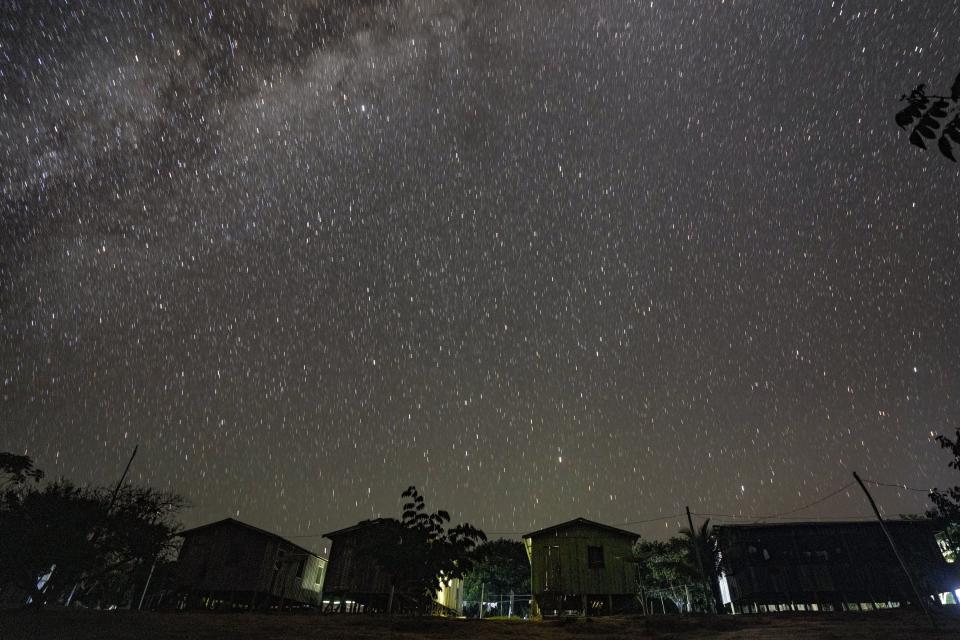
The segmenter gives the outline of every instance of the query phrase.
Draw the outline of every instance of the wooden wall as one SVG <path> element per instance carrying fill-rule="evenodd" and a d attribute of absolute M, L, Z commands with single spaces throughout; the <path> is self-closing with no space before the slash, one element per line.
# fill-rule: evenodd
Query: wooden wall
<path fill-rule="evenodd" d="M 577 525 L 529 538 L 524 540 L 531 563 L 531 589 L 534 594 L 546 593 L 603 595 L 610 594 L 632 595 L 636 593 L 636 566 L 626 560 L 632 557 L 633 539 L 597 528 Z M 587 550 L 590 546 L 603 548 L 604 567 L 589 567 Z"/>
<path fill-rule="evenodd" d="M 213 596 L 247 606 L 253 604 L 253 594 L 270 595 L 312 605 L 319 604 L 326 561 L 276 537 L 264 534 L 243 526 L 225 524 L 187 533 L 178 561 L 178 582 L 181 589 L 198 597 Z M 301 560 L 304 566 L 300 576 L 297 574 Z"/>
<path fill-rule="evenodd" d="M 371 593 L 387 594 L 390 590 L 390 577 L 381 571 L 373 560 L 357 552 L 363 537 L 371 532 L 359 529 L 336 536 L 332 541 L 330 552 L 330 559 L 325 580 L 324 593 L 330 595 Z"/>
<path fill-rule="evenodd" d="M 722 566 L 730 600 L 734 603 L 828 603 L 861 602 L 912 601 L 916 598 L 878 523 L 867 522 L 756 526 L 726 526 L 717 528 L 722 556 Z M 935 541 L 935 526 L 927 521 L 890 521 L 888 525 L 915 583 L 924 595 L 951 590 L 960 584 L 957 568 L 946 563 Z"/>
<path fill-rule="evenodd" d="M 268 539 L 249 530 L 237 527 L 213 527 L 187 535 L 179 554 L 178 567 L 179 581 L 191 590 L 210 591 L 267 591 L 270 574 L 267 568 L 271 558 L 267 553 Z"/>

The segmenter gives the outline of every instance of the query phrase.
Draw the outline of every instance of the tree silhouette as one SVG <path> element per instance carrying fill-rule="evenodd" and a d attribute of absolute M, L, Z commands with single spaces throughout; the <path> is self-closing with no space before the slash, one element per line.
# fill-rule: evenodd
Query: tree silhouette
<path fill-rule="evenodd" d="M 130 600 L 117 600 L 118 595 L 115 591 L 110 602 L 104 603 L 103 598 L 108 595 L 103 587 L 107 582 L 130 582 L 121 579 L 172 551 L 173 536 L 180 527 L 174 517 L 185 501 L 178 495 L 145 487 L 123 486 L 114 499 L 113 490 L 106 488 L 84 488 L 62 480 L 38 486 L 27 484 L 26 478 L 38 480 L 42 475 L 29 458 L 0 452 L 0 473 L 9 476 L 0 496 L 0 590 L 12 585 L 29 596 L 34 606 L 63 599 L 82 581 L 73 599 L 88 599 L 87 594 L 104 604 L 127 604 Z"/>
<path fill-rule="evenodd" d="M 3 497 L 3 502 L 0 506 L 0 536 L 5 541 L 0 547 L 0 584 L 14 586 L 28 595 L 35 606 L 41 605 L 50 597 L 55 598 L 80 579 L 83 573 L 96 567 L 97 554 L 91 535 L 97 526 L 105 520 L 105 513 L 99 501 L 88 491 L 62 481 L 50 484 L 40 489 L 23 492 L 8 491 Z M 50 579 L 43 585 L 38 580 L 48 572 L 52 572 Z"/>
<path fill-rule="evenodd" d="M 450 518 L 449 512 L 441 510 L 431 513 L 427 511 L 424 499 L 413 485 L 400 495 L 408 500 L 403 506 L 401 519 L 383 518 L 371 522 L 372 528 L 358 552 L 370 558 L 389 576 L 391 585 L 398 594 L 414 599 L 417 608 L 423 613 L 428 612 L 442 581 L 463 578 L 473 565 L 473 550 L 477 543 L 488 539 L 482 531 L 466 523 L 447 529 Z"/>
<path fill-rule="evenodd" d="M 650 540 L 639 540 L 635 545 L 633 551 L 633 560 L 637 565 L 637 575 L 641 601 L 646 611 L 650 600 L 656 600 L 667 594 L 667 599 L 679 612 L 685 599 L 684 586 L 699 583 L 699 575 L 694 561 L 690 556 L 690 547 L 686 539 L 675 536 L 666 541 Z"/>
<path fill-rule="evenodd" d="M 0 474 L 6 475 L 7 477 L 0 486 L 1 490 L 7 488 L 11 485 L 18 486 L 25 484 L 28 478 L 32 478 L 35 482 L 39 482 L 43 478 L 44 474 L 41 470 L 34 467 L 33 460 L 28 456 L 15 454 L 8 452 L 0 452 Z"/>
<path fill-rule="evenodd" d="M 909 139 L 911 143 L 923 149 L 927 149 L 927 142 L 935 140 L 938 148 L 943 155 L 952 161 L 957 162 L 952 145 L 960 145 L 960 73 L 952 84 L 950 96 L 926 95 L 925 84 L 920 84 L 908 95 L 901 96 L 901 100 L 908 102 L 908 106 L 896 114 L 895 121 L 902 129 L 911 129 Z"/>
<path fill-rule="evenodd" d="M 482 543 L 475 550 L 473 568 L 464 576 L 464 599 L 471 602 L 479 602 L 483 593 L 490 594 L 522 594 L 529 593 L 530 585 L 530 565 L 524 545 L 520 541 L 502 539 Z"/>
<path fill-rule="evenodd" d="M 698 529 L 692 531 L 688 528 L 681 529 L 680 533 L 686 541 L 689 549 L 688 554 L 688 561 L 696 559 L 698 554 L 703 565 L 703 569 L 706 574 L 703 578 L 707 581 L 711 594 L 714 600 L 714 607 L 716 611 L 724 611 L 719 585 L 719 580 L 717 544 L 717 538 L 713 531 L 708 517 Z"/>
<path fill-rule="evenodd" d="M 936 489 L 930 492 L 930 497 L 936 508 L 937 514 L 948 521 L 960 522 L 960 486 L 955 486 L 944 491 Z M 943 435 L 937 435 L 936 440 L 942 448 L 949 449 L 954 458 L 948 463 L 949 467 L 960 471 L 960 428 L 956 432 L 957 439 L 953 440 Z"/>
<path fill-rule="evenodd" d="M 686 528 L 680 530 L 680 535 L 672 537 L 668 541 L 639 540 L 633 548 L 633 561 L 637 564 L 641 600 L 645 609 L 651 600 L 657 600 L 659 596 L 666 594 L 668 599 L 679 611 L 683 606 L 687 595 L 691 596 L 694 606 L 704 610 L 711 610 L 711 605 L 718 611 L 722 611 L 722 602 L 717 609 L 717 603 L 720 599 L 719 586 L 717 581 L 718 571 L 716 539 L 708 518 L 700 527 L 693 531 Z M 699 550 L 708 584 L 704 584 L 697 556 Z"/>

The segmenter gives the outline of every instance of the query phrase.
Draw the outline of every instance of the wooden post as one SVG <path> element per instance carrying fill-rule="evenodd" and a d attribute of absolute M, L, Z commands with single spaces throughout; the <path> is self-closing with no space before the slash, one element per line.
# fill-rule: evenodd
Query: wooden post
<path fill-rule="evenodd" d="M 288 559 L 285 557 L 285 561 L 280 571 L 280 611 L 283 612 L 286 608 L 286 603 L 287 583 L 288 575 L 292 567 Z"/>
<path fill-rule="evenodd" d="M 144 587 L 139 603 L 138 607 L 138 611 L 142 609 L 143 603 L 153 576 L 157 560 L 155 557 L 153 562 Z"/>
<path fill-rule="evenodd" d="M 482 583 L 481 588 L 481 592 L 479 608 L 479 619 L 483 619 L 484 600 L 485 594 L 485 584 Z"/>
<path fill-rule="evenodd" d="M 265 610 L 268 610 L 272 604 L 274 586 L 279 568 L 277 564 L 279 557 L 280 547 L 280 543 L 276 542 L 274 557 L 271 567 L 272 571 L 271 578 L 267 592 L 266 605 Z"/>
<path fill-rule="evenodd" d="M 925 600 L 921 595 L 905 563 L 898 550 L 894 540 L 885 523 L 872 497 L 859 476 L 855 470 L 852 474 L 865 494 L 886 537 L 895 556 L 908 580 L 909 583 L 920 605 L 933 628 L 936 628 L 936 624 L 928 608 Z"/>

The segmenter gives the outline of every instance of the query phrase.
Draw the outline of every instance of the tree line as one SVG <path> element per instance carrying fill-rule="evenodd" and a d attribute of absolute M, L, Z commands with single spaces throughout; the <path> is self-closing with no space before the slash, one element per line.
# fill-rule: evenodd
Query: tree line
<path fill-rule="evenodd" d="M 176 536 L 182 528 L 176 516 L 187 505 L 182 495 L 141 486 L 81 487 L 65 479 L 44 483 L 44 474 L 29 457 L 0 451 L 0 599 L 7 590 L 17 590 L 33 607 L 52 602 L 101 607 L 133 605 L 149 574 L 156 573 L 158 585 L 172 586 Z M 390 578 L 392 590 L 414 600 L 414 609 L 426 613 L 432 610 L 435 596 L 442 583 L 462 578 L 468 614 L 476 614 L 483 594 L 529 594 L 530 572 L 525 546 L 518 541 L 502 539 L 489 541 L 483 531 L 467 523 L 450 527 L 450 514 L 443 510 L 430 512 L 418 490 L 411 485 L 401 496 L 404 501 L 400 518 L 381 518 L 373 521 L 372 534 L 359 552 L 371 558 Z M 637 566 L 638 606 L 644 613 L 693 611 L 724 611 L 719 592 L 720 559 L 714 531 L 708 519 L 697 528 L 688 528 L 666 541 L 641 539 L 635 544 L 631 561 Z M 945 521 L 949 547 L 960 557 L 960 486 L 930 492 L 933 508 L 925 515 Z M 960 429 L 954 439 L 942 434 L 935 440 L 953 456 L 948 466 L 960 472 Z"/>
<path fill-rule="evenodd" d="M 152 568 L 158 584 L 167 578 L 175 549 L 175 537 L 181 527 L 176 515 L 187 504 L 181 495 L 144 486 L 128 485 L 113 488 L 79 486 L 66 479 L 44 482 L 45 475 L 28 456 L 0 451 L 0 598 L 12 594 L 35 607 L 50 603 L 80 603 L 90 607 L 130 606 Z"/>

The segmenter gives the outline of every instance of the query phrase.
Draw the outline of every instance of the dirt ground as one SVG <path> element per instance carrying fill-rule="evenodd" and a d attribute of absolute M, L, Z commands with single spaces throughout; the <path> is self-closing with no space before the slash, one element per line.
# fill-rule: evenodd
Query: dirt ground
<path fill-rule="evenodd" d="M 619 617 L 584 619 L 558 619 L 542 621 L 456 620 L 433 618 L 299 614 L 253 614 L 105 612 L 48 609 L 40 611 L 0 611 L 0 640 L 255 640 L 410 639 L 502 640 L 541 639 L 688 639 L 699 638 L 775 640 L 802 639 L 849 639 L 876 640 L 914 638 L 960 638 L 960 611 L 944 610 L 937 614 L 938 630 L 933 630 L 921 613 L 910 611 L 880 611 L 867 613 L 775 614 L 728 616 L 644 617 Z"/>

